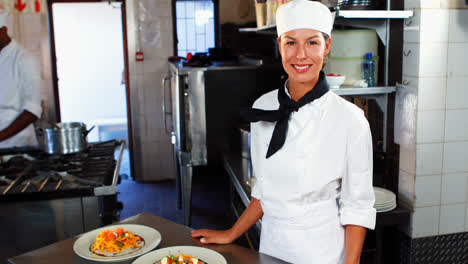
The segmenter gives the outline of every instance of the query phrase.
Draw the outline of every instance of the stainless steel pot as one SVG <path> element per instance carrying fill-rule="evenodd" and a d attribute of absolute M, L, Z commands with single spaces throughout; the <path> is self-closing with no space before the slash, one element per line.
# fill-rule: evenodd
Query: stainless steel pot
<path fill-rule="evenodd" d="M 40 148 L 45 152 L 51 154 L 68 154 L 77 153 L 83 151 L 87 148 L 87 136 L 90 131 L 94 128 L 94 126 L 87 130 L 85 124 L 80 122 L 70 122 L 68 123 L 58 123 L 49 128 L 36 128 L 36 134 Z"/>

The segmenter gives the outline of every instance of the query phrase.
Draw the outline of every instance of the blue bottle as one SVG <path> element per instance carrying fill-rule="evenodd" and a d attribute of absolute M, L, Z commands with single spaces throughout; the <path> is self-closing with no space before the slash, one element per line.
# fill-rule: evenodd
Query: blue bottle
<path fill-rule="evenodd" d="M 375 62 L 372 57 L 372 53 L 366 53 L 365 58 L 363 62 L 363 78 L 367 83 L 369 88 L 370 87 L 374 87 L 376 86 L 375 75 Z"/>

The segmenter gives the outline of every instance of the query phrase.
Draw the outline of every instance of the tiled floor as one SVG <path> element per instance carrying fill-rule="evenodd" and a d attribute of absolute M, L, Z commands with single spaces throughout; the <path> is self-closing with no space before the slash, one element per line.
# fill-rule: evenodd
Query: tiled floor
<path fill-rule="evenodd" d="M 119 193 L 118 198 L 125 205 L 121 213 L 121 220 L 140 213 L 145 212 L 157 215 L 183 225 L 183 215 L 182 210 L 177 209 L 175 181 L 166 181 L 142 183 L 128 179 L 122 181 L 118 188 Z M 228 219 L 228 191 L 227 176 L 217 176 L 221 178 L 214 179 L 208 174 L 199 173 L 198 176 L 194 171 L 192 198 L 192 227 L 196 229 L 200 228 L 223 229 L 230 227 Z"/>

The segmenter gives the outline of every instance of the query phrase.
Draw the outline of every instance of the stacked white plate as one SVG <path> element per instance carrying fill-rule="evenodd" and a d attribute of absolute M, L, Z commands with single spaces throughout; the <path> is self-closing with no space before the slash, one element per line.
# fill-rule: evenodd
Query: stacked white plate
<path fill-rule="evenodd" d="M 377 212 L 384 212 L 393 210 L 396 206 L 396 195 L 392 192 L 386 189 L 378 187 L 374 187 L 375 197 L 375 201 L 374 208 L 375 208 Z"/>

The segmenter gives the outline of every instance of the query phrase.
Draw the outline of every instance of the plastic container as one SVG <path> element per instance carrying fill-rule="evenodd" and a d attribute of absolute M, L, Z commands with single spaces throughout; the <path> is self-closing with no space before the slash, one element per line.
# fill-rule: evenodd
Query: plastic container
<path fill-rule="evenodd" d="M 373 58 L 372 53 L 366 53 L 365 58 L 362 65 L 363 73 L 363 78 L 367 83 L 369 88 L 370 87 L 374 87 L 376 86 L 375 69 L 375 62 Z"/>
<path fill-rule="evenodd" d="M 358 57 L 362 58 L 366 53 L 370 52 L 373 54 L 377 54 L 378 50 L 378 37 L 376 31 L 371 29 L 357 29 L 339 30 L 335 29 L 331 32 L 332 42 L 329 57 L 344 57 L 351 58 Z"/>
<path fill-rule="evenodd" d="M 260 27 L 265 26 L 266 22 L 266 0 L 255 0 L 256 17 L 257 27 Z"/>
<path fill-rule="evenodd" d="M 267 0 L 266 3 L 266 25 L 274 25 L 276 22 L 276 14 L 277 4 L 276 0 Z"/>

